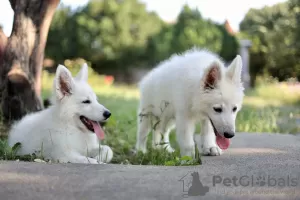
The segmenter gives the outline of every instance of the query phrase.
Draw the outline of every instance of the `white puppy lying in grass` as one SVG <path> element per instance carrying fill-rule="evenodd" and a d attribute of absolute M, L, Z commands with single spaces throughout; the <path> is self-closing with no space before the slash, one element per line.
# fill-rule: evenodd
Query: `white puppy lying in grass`
<path fill-rule="evenodd" d="M 109 118 L 111 114 L 105 107 L 98 102 L 97 97 L 87 82 L 88 76 L 88 69 L 86 64 L 84 64 L 77 76 L 73 78 L 70 72 L 66 67 L 59 65 L 56 71 L 56 76 L 54 82 L 52 101 L 53 105 L 42 111 L 30 114 L 26 116 L 18 122 L 13 125 L 9 134 L 8 142 L 11 147 L 17 143 L 21 143 L 21 148 L 17 151 L 17 155 L 28 155 L 36 154 L 53 161 L 65 163 L 69 162 L 74 163 L 90 163 L 94 164 L 110 162 L 113 156 L 113 153 L 110 147 L 99 144 L 98 137 L 101 141 L 104 137 L 104 132 L 98 122 L 103 121 Z"/>

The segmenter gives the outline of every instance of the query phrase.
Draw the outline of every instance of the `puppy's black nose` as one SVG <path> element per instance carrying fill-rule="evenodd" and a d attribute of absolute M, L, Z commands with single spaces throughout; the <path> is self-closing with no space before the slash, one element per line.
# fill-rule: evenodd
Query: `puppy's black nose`
<path fill-rule="evenodd" d="M 103 115 L 105 119 L 108 119 L 111 115 L 112 114 L 108 111 L 104 111 Z"/>
<path fill-rule="evenodd" d="M 234 137 L 235 134 L 232 132 L 224 132 L 224 137 L 226 138 L 230 138 Z"/>

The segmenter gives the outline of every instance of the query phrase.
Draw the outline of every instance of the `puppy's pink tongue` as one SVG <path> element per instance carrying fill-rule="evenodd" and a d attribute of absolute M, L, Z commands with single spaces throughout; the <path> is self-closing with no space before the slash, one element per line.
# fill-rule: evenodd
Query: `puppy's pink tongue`
<path fill-rule="evenodd" d="M 91 121 L 93 126 L 94 131 L 97 136 L 100 140 L 103 140 L 105 136 L 104 133 L 104 132 L 99 123 L 94 121 Z"/>
<path fill-rule="evenodd" d="M 220 134 L 215 134 L 217 135 L 216 138 L 216 142 L 218 145 L 222 150 L 226 150 L 229 146 L 230 144 L 230 140 L 219 135 Z"/>

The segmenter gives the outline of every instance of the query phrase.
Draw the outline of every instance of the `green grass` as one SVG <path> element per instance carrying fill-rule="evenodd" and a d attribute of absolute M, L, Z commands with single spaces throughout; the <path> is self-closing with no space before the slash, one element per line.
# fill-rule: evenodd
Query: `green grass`
<path fill-rule="evenodd" d="M 139 97 L 139 92 L 135 86 L 112 85 L 105 85 L 102 77 L 92 74 L 88 80 L 99 97 L 100 103 L 106 106 L 112 112 L 112 116 L 104 128 L 106 136 L 104 143 L 109 145 L 113 149 L 114 153 L 113 163 L 147 165 L 170 165 L 174 166 L 183 165 L 193 165 L 202 163 L 200 159 L 192 160 L 188 157 L 180 158 L 178 144 L 176 143 L 174 131 L 171 133 L 170 138 L 171 145 L 177 150 L 172 155 L 161 150 L 153 150 L 151 147 L 151 134 L 149 134 L 148 143 L 148 154 L 133 154 L 132 150 L 135 144 L 137 124 L 137 109 Z M 300 132 L 300 127 L 296 124 L 296 120 L 300 119 L 300 108 L 299 104 L 300 96 L 300 92 L 291 92 L 289 86 L 285 83 L 281 84 L 275 83 L 261 84 L 254 90 L 248 91 L 247 90 L 243 108 L 239 113 L 237 117 L 236 127 L 238 132 L 276 132 L 285 134 L 288 133 L 294 134 Z M 15 152 L 6 145 L 3 139 L 0 148 L 0 158 L 5 159 L 16 159 Z M 43 96 L 47 98 L 50 94 L 53 77 L 44 72 L 43 81 Z M 33 160 L 33 157 L 28 157 L 24 160 Z M 199 126 L 197 126 L 197 134 L 200 131 Z"/>

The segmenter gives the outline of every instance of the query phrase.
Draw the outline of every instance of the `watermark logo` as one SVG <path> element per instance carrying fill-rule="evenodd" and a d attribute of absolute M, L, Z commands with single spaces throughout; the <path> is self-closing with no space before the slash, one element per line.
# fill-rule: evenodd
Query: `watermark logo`
<path fill-rule="evenodd" d="M 215 189 L 230 190 L 235 187 L 243 188 L 252 187 L 260 188 L 263 190 L 270 188 L 294 188 L 298 186 L 300 182 L 298 176 L 296 177 L 289 175 L 282 177 L 277 177 L 269 175 L 258 175 L 260 176 L 248 175 L 227 177 L 223 177 L 219 175 L 212 176 L 212 181 L 209 181 L 211 185 L 203 183 L 200 179 L 199 172 L 189 172 L 178 180 L 182 183 L 183 197 L 186 198 L 193 196 L 204 196 L 209 193 L 210 189 L 215 188 L 213 191 L 219 191 Z M 245 190 L 240 192 L 250 191 L 250 190 Z M 256 192 L 258 191 L 253 191 Z"/>
<path fill-rule="evenodd" d="M 183 192 L 184 192 L 183 197 L 186 198 L 190 197 L 191 196 L 204 196 L 208 191 L 209 193 L 209 188 L 208 186 L 204 186 L 200 180 L 199 173 L 197 172 L 193 172 L 185 175 L 181 178 L 178 180 L 182 182 Z"/>
<path fill-rule="evenodd" d="M 292 177 L 289 175 L 285 177 L 275 177 L 270 175 L 264 176 L 261 175 L 257 177 L 252 175 L 250 176 L 246 175 L 238 177 L 238 176 L 229 177 L 213 176 L 213 187 L 215 187 L 218 185 L 222 185 L 226 187 L 236 187 L 240 186 L 245 187 L 278 187 L 276 186 L 283 187 L 296 187 L 299 183 L 299 179 L 295 177 Z"/>

